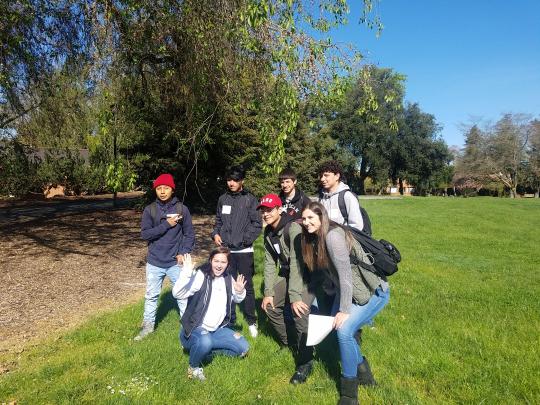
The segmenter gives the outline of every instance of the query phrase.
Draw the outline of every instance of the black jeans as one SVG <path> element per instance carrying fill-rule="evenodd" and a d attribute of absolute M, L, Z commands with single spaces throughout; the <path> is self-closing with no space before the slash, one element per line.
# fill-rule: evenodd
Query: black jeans
<path fill-rule="evenodd" d="M 248 252 L 246 253 L 233 253 L 229 254 L 231 271 L 234 278 L 237 278 L 238 274 L 242 274 L 244 276 L 246 283 L 245 287 L 246 289 L 246 296 L 243 302 L 243 310 L 246 320 L 249 325 L 256 323 L 257 319 L 255 308 L 255 296 L 253 283 L 254 267 L 254 256 L 253 252 Z M 232 305 L 231 323 L 235 323 L 236 319 L 236 305 Z"/>

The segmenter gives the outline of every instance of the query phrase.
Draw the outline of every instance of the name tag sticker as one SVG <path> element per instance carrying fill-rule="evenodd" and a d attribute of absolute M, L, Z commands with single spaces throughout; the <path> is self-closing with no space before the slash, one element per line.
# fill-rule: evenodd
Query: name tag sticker
<path fill-rule="evenodd" d="M 222 208 L 222 214 L 230 214 L 231 212 L 231 208 L 233 208 L 229 205 L 223 205 Z"/>
<path fill-rule="evenodd" d="M 280 251 L 280 245 L 277 243 L 273 245 L 275 250 L 277 254 L 278 254 L 282 253 Z"/>

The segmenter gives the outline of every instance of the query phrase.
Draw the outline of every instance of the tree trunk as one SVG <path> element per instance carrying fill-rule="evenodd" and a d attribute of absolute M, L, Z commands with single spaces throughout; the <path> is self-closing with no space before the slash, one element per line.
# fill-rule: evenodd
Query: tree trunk
<path fill-rule="evenodd" d="M 403 181 L 400 177 L 399 182 L 399 191 L 400 195 L 403 195 L 404 194 L 404 190 Z"/>

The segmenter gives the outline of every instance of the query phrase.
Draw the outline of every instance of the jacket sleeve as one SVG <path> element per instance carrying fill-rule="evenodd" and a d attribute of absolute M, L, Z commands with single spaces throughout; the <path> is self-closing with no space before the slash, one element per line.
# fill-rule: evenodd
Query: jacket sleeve
<path fill-rule="evenodd" d="M 155 240 L 159 238 L 168 231 L 171 227 L 167 221 L 163 221 L 158 225 L 154 227 L 149 207 L 147 206 L 144 210 L 142 215 L 141 224 L 141 236 L 143 240 L 150 242 Z"/>
<path fill-rule="evenodd" d="M 262 219 L 260 214 L 257 210 L 258 201 L 256 197 L 251 195 L 250 200 L 248 215 L 249 224 L 244 235 L 243 242 L 245 247 L 251 246 L 255 241 L 260 234 L 262 229 Z"/>
<path fill-rule="evenodd" d="M 301 226 L 293 222 L 289 228 L 290 242 L 290 246 L 287 247 L 289 251 L 290 263 L 289 281 L 288 292 L 291 303 L 302 300 L 302 293 L 304 289 L 304 280 L 303 275 L 306 270 L 304 262 L 302 258 L 301 239 Z"/>
<path fill-rule="evenodd" d="M 326 242 L 328 255 L 337 273 L 339 280 L 339 290 L 340 294 L 339 299 L 339 312 L 349 313 L 352 302 L 353 294 L 353 288 L 352 273 L 349 252 L 344 231 L 339 228 L 334 228 L 326 235 Z"/>
<path fill-rule="evenodd" d="M 222 216 L 222 206 L 223 204 L 221 196 L 218 200 L 216 211 L 216 217 L 215 222 L 214 229 L 211 235 L 213 239 L 216 235 L 220 235 L 222 224 L 223 224 L 221 214 Z"/>
<path fill-rule="evenodd" d="M 268 249 L 266 238 L 265 237 L 264 244 L 265 251 L 264 266 L 264 297 L 274 296 L 274 286 L 276 283 L 276 277 L 277 267 L 273 257 Z"/>
<path fill-rule="evenodd" d="M 178 254 L 191 253 L 195 244 L 195 235 L 193 226 L 192 222 L 192 218 L 188 208 L 183 204 L 183 218 L 181 223 L 183 236 L 182 242 L 179 248 Z"/>
<path fill-rule="evenodd" d="M 357 229 L 362 230 L 364 226 L 362 215 L 361 215 L 359 202 L 357 198 L 352 192 L 348 192 L 344 194 L 344 199 L 347 212 L 348 216 L 348 225 Z"/>
<path fill-rule="evenodd" d="M 204 276 L 201 270 L 197 270 L 194 275 L 192 272 L 193 271 L 181 270 L 178 279 L 173 287 L 172 292 L 173 297 L 177 299 L 183 299 L 188 298 L 194 294 L 200 289 L 202 285 L 204 280 Z"/>

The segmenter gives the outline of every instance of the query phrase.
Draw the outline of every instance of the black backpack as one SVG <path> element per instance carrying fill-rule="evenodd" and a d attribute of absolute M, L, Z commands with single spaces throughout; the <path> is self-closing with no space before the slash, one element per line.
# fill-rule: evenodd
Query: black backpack
<path fill-rule="evenodd" d="M 157 205 L 156 200 L 149 205 L 149 209 L 150 213 L 154 226 L 158 225 L 160 219 L 158 215 Z M 177 201 L 175 205 L 175 207 L 176 213 L 180 215 L 179 223 L 182 221 L 183 217 L 183 206 L 182 202 L 178 201 Z"/>
<path fill-rule="evenodd" d="M 345 193 L 350 192 L 356 199 L 358 202 L 358 196 L 353 192 L 349 189 L 341 190 L 338 194 L 338 204 L 341 214 L 344 219 L 344 224 L 348 226 L 348 213 L 346 208 L 345 199 L 344 197 Z M 370 220 L 367 212 L 360 204 L 359 206 L 360 210 L 363 221 L 363 227 L 362 231 L 368 235 L 372 235 L 371 221 Z"/>
<path fill-rule="evenodd" d="M 351 262 L 362 267 L 363 268 L 376 274 L 383 279 L 394 274 L 398 271 L 398 264 L 401 260 L 401 254 L 395 245 L 390 242 L 383 239 L 377 240 L 373 238 L 365 232 L 359 230 L 348 226 L 344 227 L 349 230 L 354 238 L 360 245 L 370 259 L 371 263 L 366 263 L 358 259 L 354 253 L 351 254 Z"/>

